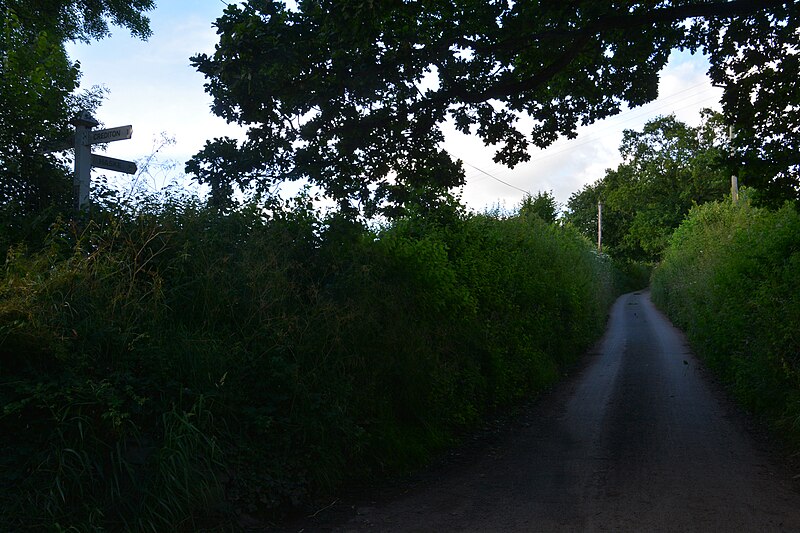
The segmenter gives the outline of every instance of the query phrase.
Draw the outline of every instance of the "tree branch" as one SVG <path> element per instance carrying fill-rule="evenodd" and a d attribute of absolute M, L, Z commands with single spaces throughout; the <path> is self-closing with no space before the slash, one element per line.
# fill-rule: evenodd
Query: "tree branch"
<path fill-rule="evenodd" d="M 480 92 L 475 92 L 464 86 L 458 86 L 436 92 L 429 97 L 418 100 L 408 107 L 408 113 L 414 114 L 427 108 L 445 106 L 454 100 L 465 103 L 477 103 L 492 99 L 501 99 L 519 93 L 533 90 L 550 81 L 569 66 L 572 62 L 598 34 L 612 31 L 627 30 L 699 17 L 708 18 L 726 18 L 753 14 L 788 3 L 796 4 L 785 0 L 734 0 L 719 2 L 703 2 L 657 9 L 630 14 L 613 14 L 599 17 L 580 28 L 569 30 L 554 30 L 521 35 L 517 32 L 515 38 L 484 46 L 473 42 L 473 49 L 477 52 L 493 56 L 503 50 L 513 50 L 512 55 L 531 47 L 542 45 L 542 41 L 562 40 L 569 39 L 572 43 L 548 65 L 534 74 L 523 79 L 498 83 Z M 360 128 L 377 128 L 393 119 L 388 115 L 378 116 L 370 114 L 355 124 L 343 125 L 339 131 L 351 131 Z"/>
<path fill-rule="evenodd" d="M 706 2 L 662 8 L 630 14 L 615 14 L 603 16 L 580 28 L 568 30 L 557 29 L 515 36 L 490 46 L 476 47 L 476 51 L 489 51 L 496 52 L 498 48 L 517 51 L 532 46 L 538 41 L 573 38 L 584 36 L 592 36 L 602 32 L 617 30 L 635 29 L 644 26 L 649 26 L 693 18 L 727 18 L 752 14 L 784 4 L 796 4 L 785 0 L 733 0 L 720 2 Z"/>

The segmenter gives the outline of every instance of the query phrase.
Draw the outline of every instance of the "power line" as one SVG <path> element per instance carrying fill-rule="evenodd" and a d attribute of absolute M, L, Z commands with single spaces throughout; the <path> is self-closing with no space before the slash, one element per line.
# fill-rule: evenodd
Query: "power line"
<path fill-rule="evenodd" d="M 582 139 L 580 143 L 575 144 L 576 139 L 566 141 L 561 147 L 562 149 L 533 158 L 528 163 L 537 162 L 547 158 L 567 152 L 582 146 L 599 140 L 598 134 L 613 129 L 618 129 L 620 124 L 632 121 L 652 114 L 670 105 L 689 100 L 706 92 L 705 90 L 689 95 L 671 103 L 666 101 L 684 93 L 705 86 L 705 82 L 675 92 L 662 98 L 657 99 L 649 104 L 660 104 L 645 110 L 638 110 L 632 109 L 619 114 L 615 117 L 608 117 L 618 119 L 624 116 L 624 120 L 616 120 L 613 124 L 594 132 L 592 136 Z M 524 193 L 529 194 L 531 193 L 505 181 L 492 174 L 464 161 L 464 164 L 469 166 L 492 179 Z M 673 109 L 677 111 L 690 107 L 694 107 L 707 101 L 711 96 L 707 96 L 695 102 Z M 475 179 L 467 176 L 467 180 L 473 183 L 484 178 Z M 630 116 L 634 112 L 638 113 Z"/>
<path fill-rule="evenodd" d="M 462 160 L 464 164 L 471 167 L 476 170 L 497 181 L 507 186 L 529 195 L 531 194 L 529 191 L 522 189 L 499 178 L 486 171 L 479 168 L 467 162 Z"/>
<path fill-rule="evenodd" d="M 700 84 L 677 92 L 663 98 L 655 100 L 647 104 L 649 109 L 631 109 L 614 116 L 608 118 L 612 123 L 602 128 L 594 130 L 591 137 L 582 139 L 579 141 L 590 141 L 597 140 L 597 135 L 602 132 L 619 129 L 619 125 L 647 116 L 655 114 L 656 112 L 669 106 L 673 106 L 677 103 L 682 102 L 703 94 L 706 90 L 689 95 L 674 102 L 668 103 L 665 101 L 684 92 L 700 87 L 705 84 Z M 570 139 L 558 144 L 551 145 L 548 149 L 564 147 L 568 149 L 575 146 L 579 146 L 586 143 L 575 144 L 579 139 Z M 706 102 L 711 96 L 704 96 L 704 97 L 698 101 L 678 108 L 673 108 L 674 112 L 690 107 Z M 548 157 L 555 154 L 548 154 L 541 157 Z M 629 115 L 634 112 L 638 113 L 634 115 Z"/>

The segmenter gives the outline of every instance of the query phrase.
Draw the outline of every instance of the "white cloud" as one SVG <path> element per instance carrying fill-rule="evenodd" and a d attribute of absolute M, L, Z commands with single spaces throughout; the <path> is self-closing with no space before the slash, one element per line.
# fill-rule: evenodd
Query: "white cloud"
<path fill-rule="evenodd" d="M 512 170 L 495 164 L 491 161 L 493 150 L 483 147 L 479 141 L 449 134 L 446 147 L 454 155 L 502 180 L 533 194 L 539 191 L 552 191 L 557 201 L 564 206 L 572 193 L 603 177 L 606 169 L 616 167 L 621 161 L 618 151 L 624 129 L 641 129 L 647 121 L 662 115 L 675 114 L 677 118 L 691 125 L 698 125 L 700 118 L 700 109 L 704 107 L 719 109 L 721 89 L 712 87 L 705 73 L 709 65 L 704 57 L 675 51 L 661 76 L 658 99 L 644 106 L 624 110 L 621 114 L 578 129 L 579 136 L 574 140 L 561 139 L 544 151 L 532 150 L 532 160 Z M 468 180 L 463 190 L 463 199 L 472 207 L 478 210 L 496 204 L 499 199 L 510 207 L 519 203 L 525 194 L 466 167 Z"/>

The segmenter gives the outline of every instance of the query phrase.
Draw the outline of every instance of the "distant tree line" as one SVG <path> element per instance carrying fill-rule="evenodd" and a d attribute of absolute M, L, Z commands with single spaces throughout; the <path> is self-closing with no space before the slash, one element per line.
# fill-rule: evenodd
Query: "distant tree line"
<path fill-rule="evenodd" d="M 617 257 L 633 261 L 658 261 L 671 236 L 693 205 L 721 199 L 730 192 L 731 167 L 727 164 L 731 149 L 725 129 L 723 115 L 706 110 L 699 126 L 691 127 L 677 120 L 673 115 L 657 118 L 648 122 L 641 131 L 625 130 L 620 148 L 623 161 L 616 169 L 608 169 L 604 177 L 584 187 L 570 197 L 564 219 L 575 225 L 586 237 L 593 238 L 597 235 L 598 203 L 603 202 L 602 234 L 604 250 Z"/>

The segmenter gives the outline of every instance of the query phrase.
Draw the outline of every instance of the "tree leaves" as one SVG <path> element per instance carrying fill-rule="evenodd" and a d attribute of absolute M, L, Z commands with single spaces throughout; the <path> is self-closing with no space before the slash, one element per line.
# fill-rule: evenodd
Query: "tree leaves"
<path fill-rule="evenodd" d="M 625 130 L 620 150 L 624 161 L 615 169 L 608 169 L 604 178 L 572 195 L 568 204 L 567 219 L 590 239 L 597 235 L 597 202 L 603 201 L 603 247 L 615 256 L 629 260 L 654 261 L 659 259 L 672 233 L 692 206 L 721 198 L 728 192 L 729 175 L 724 154 L 729 148 L 725 140 L 723 116 L 706 110 L 703 123 L 695 128 L 680 122 L 672 115 L 651 120 L 639 131 Z"/>
<path fill-rule="evenodd" d="M 777 7 L 733 20 L 723 27 L 719 21 L 712 21 L 702 43 L 703 49 L 710 55 L 712 64 L 709 73 L 713 81 L 725 89 L 722 104 L 726 115 L 735 128 L 734 146 L 738 152 L 734 161 L 740 176 L 747 185 L 761 188 L 768 202 L 779 204 L 788 198 L 800 199 L 800 55 L 800 33 L 798 29 L 800 18 L 797 2 L 784 2 Z M 724 32 L 724 40 L 713 37 Z"/>
<path fill-rule="evenodd" d="M 55 40 L 63 41 L 79 41 L 88 42 L 101 39 L 110 35 L 109 23 L 128 29 L 136 38 L 147 39 L 151 34 L 148 19 L 144 16 L 144 12 L 154 9 L 155 5 L 154 0 L 68 0 L 31 2 L 26 0 L 3 0 L 0 4 L 6 13 L 13 12 L 23 21 L 26 27 L 34 28 L 39 31 L 49 31 Z"/>
<path fill-rule="evenodd" d="M 725 61 L 737 61 L 736 51 L 713 44 L 746 20 L 768 19 L 795 29 L 794 3 L 735 1 L 628 2 L 584 0 L 570 2 L 447 0 L 367 2 L 361 0 L 303 1 L 292 11 L 281 2 L 251 1 L 229 7 L 216 23 L 221 39 L 214 54 L 194 56 L 193 65 L 206 76 L 216 114 L 251 128 L 244 148 L 262 153 L 261 164 L 274 168 L 278 179 L 306 179 L 321 187 L 343 206 L 357 204 L 373 211 L 402 203 L 410 190 L 444 190 L 464 184 L 462 165 L 442 151 L 442 125 L 451 120 L 461 132 L 478 134 L 486 144 L 497 147 L 495 160 L 510 166 L 529 159 L 529 146 L 547 147 L 560 136 L 575 137 L 577 127 L 617 113 L 625 103 L 637 106 L 657 98 L 658 75 L 673 48 L 708 49 L 723 78 Z M 787 40 L 771 39 L 770 29 L 758 27 L 751 40 L 770 50 Z M 530 129 L 522 130 L 519 116 L 532 118 Z"/>

